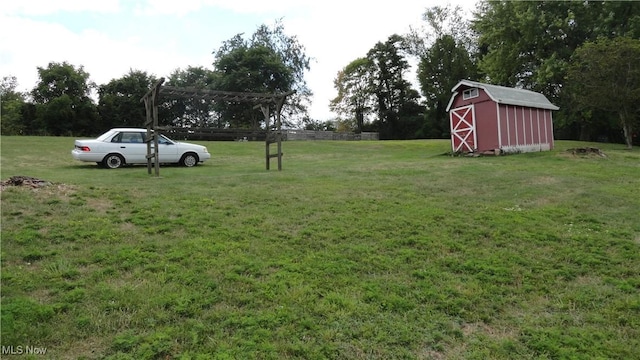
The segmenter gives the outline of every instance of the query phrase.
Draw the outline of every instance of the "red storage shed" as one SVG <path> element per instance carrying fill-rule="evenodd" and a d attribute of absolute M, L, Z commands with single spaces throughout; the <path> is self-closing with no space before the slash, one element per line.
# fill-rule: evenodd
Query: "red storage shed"
<path fill-rule="evenodd" d="M 552 150 L 554 146 L 553 131 L 552 110 L 559 110 L 544 95 L 532 91 L 487 84 L 466 80 L 462 80 L 452 90 L 453 94 L 447 107 L 450 117 L 451 139 L 453 152 L 460 152 L 464 153 L 489 151 L 510 153 Z"/>

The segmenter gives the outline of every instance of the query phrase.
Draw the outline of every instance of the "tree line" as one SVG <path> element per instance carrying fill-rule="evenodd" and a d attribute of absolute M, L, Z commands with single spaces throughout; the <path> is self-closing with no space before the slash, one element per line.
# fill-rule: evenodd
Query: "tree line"
<path fill-rule="evenodd" d="M 280 20 L 272 26 L 261 25 L 249 38 L 239 34 L 226 41 L 214 52 L 213 69 L 190 67 L 175 70 L 167 79 L 167 84 L 229 91 L 274 92 L 296 91 L 283 115 L 285 123 L 312 129 L 334 129 L 356 131 L 378 131 L 382 139 L 449 138 L 449 119 L 446 110 L 453 86 L 462 79 L 533 90 L 542 93 L 561 109 L 554 114 L 556 138 L 624 142 L 629 147 L 639 142 L 640 110 L 640 3 L 600 1 L 545 2 L 482 1 L 469 17 L 458 7 L 438 6 L 425 9 L 422 25 L 406 34 L 393 34 L 345 66 L 333 79 L 337 95 L 328 105 L 339 117 L 331 121 L 309 119 L 307 108 L 312 94 L 303 78 L 312 61 L 296 37 L 286 35 Z M 114 126 L 141 126 L 144 121 L 144 106 L 138 101 L 157 79 L 144 71 L 136 70 L 102 85 L 93 84 L 84 68 L 65 63 L 52 63 L 46 68 L 38 68 L 39 82 L 29 94 L 16 93 L 17 79 L 5 77 L 0 85 L 2 100 L 2 134 L 43 134 L 60 135 L 93 134 Z M 212 103 L 192 99 L 167 101 L 160 109 L 160 120 L 165 125 L 192 127 L 210 127 L 259 128 L 264 125 L 259 111 L 246 104 Z M 416 79 L 409 79 L 411 64 L 417 64 Z M 97 105 L 90 95 L 97 88 Z"/>
<path fill-rule="evenodd" d="M 132 69 L 122 77 L 97 86 L 83 66 L 75 66 L 67 62 L 50 62 L 47 67 L 37 67 L 39 81 L 29 93 L 17 92 L 17 79 L 12 76 L 4 77 L 0 83 L 0 92 L 2 104 L 2 134 L 45 135 L 64 136 L 79 135 L 97 135 L 112 127 L 143 127 L 146 119 L 145 106 L 140 100 L 159 79 L 145 71 Z M 236 92 L 268 93 L 296 92 L 289 96 L 284 121 L 291 123 L 297 118 L 306 116 L 311 92 L 306 83 L 304 75 L 310 68 L 311 58 L 306 55 L 304 46 L 293 36 L 286 36 L 282 22 L 278 20 L 273 26 L 261 25 L 249 38 L 239 34 L 225 41 L 213 53 L 213 70 L 200 66 L 174 70 L 165 80 L 164 85 Z M 215 102 L 195 98 L 162 101 L 159 107 L 159 125 L 183 127 L 242 128 L 257 129 L 264 125 L 262 111 L 247 103 L 225 102 Z M 92 95 L 95 90 L 97 102 Z"/>
<path fill-rule="evenodd" d="M 426 9 L 423 15 L 424 26 L 401 37 L 393 35 L 385 42 L 378 43 L 364 56 L 349 63 L 337 76 L 334 83 L 339 95 L 331 101 L 331 108 L 355 129 L 380 131 L 381 138 L 446 138 L 450 137 L 449 120 L 446 108 L 452 95 L 451 90 L 460 80 L 467 79 L 493 84 L 527 89 L 542 93 L 561 109 L 554 116 L 555 134 L 557 138 L 596 141 L 624 142 L 629 148 L 640 139 L 640 2 L 580 1 L 561 2 L 549 1 L 484 1 L 479 3 L 471 18 L 466 18 L 459 7 L 437 6 Z M 403 78 L 408 70 L 407 58 L 418 62 L 417 77 L 421 98 L 417 97 Z"/>

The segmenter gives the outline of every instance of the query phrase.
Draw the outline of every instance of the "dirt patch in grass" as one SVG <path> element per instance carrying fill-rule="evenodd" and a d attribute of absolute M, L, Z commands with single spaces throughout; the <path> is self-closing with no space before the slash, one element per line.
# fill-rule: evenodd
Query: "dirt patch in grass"
<path fill-rule="evenodd" d="M 52 301 L 53 297 L 51 295 L 50 291 L 46 289 L 39 289 L 30 293 L 30 297 L 42 304 L 50 304 L 54 301 Z"/>
<path fill-rule="evenodd" d="M 91 198 L 87 199 L 87 206 L 95 210 L 99 213 L 101 214 L 105 214 L 110 209 L 114 208 L 113 202 L 111 200 L 103 198 Z"/>
<path fill-rule="evenodd" d="M 595 152 L 583 153 L 572 153 L 573 149 L 568 149 L 567 151 L 558 153 L 557 156 L 567 159 L 599 159 L 604 160 L 608 158 L 608 156 L 607 155 L 603 153 L 599 154 Z"/>
<path fill-rule="evenodd" d="M 130 222 L 124 222 L 120 224 L 120 230 L 124 231 L 125 232 L 131 232 L 135 230 L 136 230 L 137 226 L 134 224 Z"/>
<path fill-rule="evenodd" d="M 78 341 L 68 344 L 67 349 L 61 349 L 56 355 L 60 356 L 60 359 L 76 359 L 80 358 L 93 359 L 101 358 L 104 354 L 108 352 L 108 346 L 107 341 L 103 338 L 92 337 L 84 339 L 78 339 Z"/>
<path fill-rule="evenodd" d="M 461 330 L 465 337 L 469 337 L 476 336 L 479 334 L 481 334 L 491 338 L 498 339 L 515 339 L 517 336 L 513 329 L 499 329 L 488 325 L 484 323 L 467 323 L 462 325 Z"/>
<path fill-rule="evenodd" d="M 17 176 L 12 176 L 8 179 L 0 183 L 0 189 L 4 190 L 6 187 L 13 186 L 23 186 L 33 188 L 39 188 L 51 185 L 51 182 L 44 180 L 27 176 L 19 175 Z"/>
<path fill-rule="evenodd" d="M 571 154 L 575 156 L 579 156 L 600 157 L 606 158 L 607 156 L 603 151 L 598 148 L 594 147 L 577 147 L 579 148 L 575 148 L 567 149 L 566 152 Z"/>
<path fill-rule="evenodd" d="M 550 176 L 537 176 L 528 181 L 527 184 L 540 185 L 550 185 L 558 183 L 558 179 L 556 177 Z"/>
<path fill-rule="evenodd" d="M 17 175 L 19 176 L 12 176 L 8 179 L 0 182 L 0 192 L 4 191 L 9 188 L 18 188 L 29 189 L 35 192 L 50 195 L 58 194 L 57 195 L 69 196 L 75 191 L 74 187 L 70 185 L 55 183 L 45 180 L 27 176 Z"/>

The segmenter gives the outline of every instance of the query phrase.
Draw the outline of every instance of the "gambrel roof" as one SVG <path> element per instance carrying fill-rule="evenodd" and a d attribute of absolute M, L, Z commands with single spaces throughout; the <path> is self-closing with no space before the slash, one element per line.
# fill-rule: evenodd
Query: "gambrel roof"
<path fill-rule="evenodd" d="M 493 101 L 500 104 L 513 105 L 554 110 L 560 109 L 551 103 L 544 95 L 533 91 L 488 84 L 467 80 L 463 80 L 454 86 L 452 90 L 453 94 L 447 107 L 448 112 L 456 96 L 461 92 L 470 88 L 476 88 L 483 89 Z"/>

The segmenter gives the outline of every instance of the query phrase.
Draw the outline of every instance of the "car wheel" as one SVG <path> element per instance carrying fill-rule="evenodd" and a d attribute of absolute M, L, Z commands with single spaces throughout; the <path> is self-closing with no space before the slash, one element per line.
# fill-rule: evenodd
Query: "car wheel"
<path fill-rule="evenodd" d="M 196 166 L 199 160 L 198 157 L 195 153 L 187 153 L 182 156 L 180 163 L 181 165 L 187 167 L 191 167 Z"/>
<path fill-rule="evenodd" d="M 115 169 L 124 166 L 125 162 L 122 156 L 117 154 L 109 154 L 104 158 L 103 162 L 103 166 L 110 169 Z"/>

